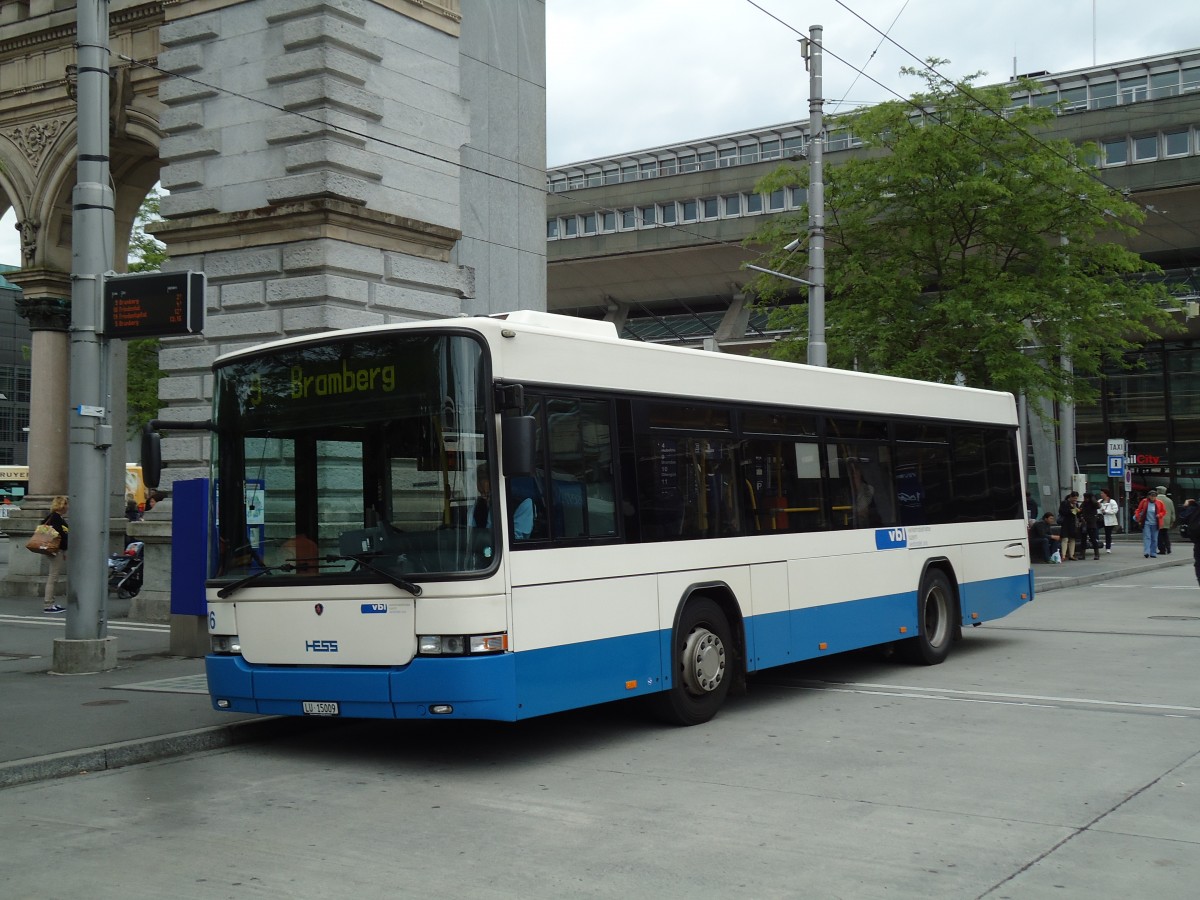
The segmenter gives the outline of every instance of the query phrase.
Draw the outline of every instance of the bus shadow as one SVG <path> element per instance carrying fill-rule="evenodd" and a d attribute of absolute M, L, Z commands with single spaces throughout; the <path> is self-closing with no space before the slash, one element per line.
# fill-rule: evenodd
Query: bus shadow
<path fill-rule="evenodd" d="M 272 742 L 270 751 L 284 754 L 300 762 L 307 758 L 326 764 L 334 756 L 350 764 L 378 767 L 382 773 L 455 771 L 465 773 L 483 769 L 548 764 L 595 751 L 621 750 L 633 753 L 676 735 L 702 738 L 720 734 L 725 728 L 745 728 L 745 718 L 789 703 L 799 710 L 806 701 L 803 693 L 778 690 L 813 683 L 907 683 L 906 672 L 919 672 L 930 667 L 910 665 L 882 648 L 870 648 L 783 666 L 750 675 L 746 691 L 731 695 L 720 713 L 711 722 L 689 729 L 657 721 L 641 701 L 628 700 L 534 718 L 516 723 L 456 720 L 344 720 L 307 722 L 288 738 Z M 1020 638 L 994 632 L 974 635 L 956 644 L 945 666 L 953 667 L 957 659 L 996 652 Z"/>

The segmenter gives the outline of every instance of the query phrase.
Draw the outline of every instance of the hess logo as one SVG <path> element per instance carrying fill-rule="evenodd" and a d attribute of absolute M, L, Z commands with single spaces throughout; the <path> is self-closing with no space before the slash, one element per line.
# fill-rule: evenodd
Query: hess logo
<path fill-rule="evenodd" d="M 338 653 L 338 644 L 337 640 L 319 639 L 305 642 L 306 652 L 325 652 Z"/>

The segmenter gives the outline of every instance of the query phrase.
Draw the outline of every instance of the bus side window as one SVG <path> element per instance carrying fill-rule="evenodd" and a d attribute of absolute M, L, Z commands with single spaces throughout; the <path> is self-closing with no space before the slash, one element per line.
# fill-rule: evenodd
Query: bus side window
<path fill-rule="evenodd" d="M 896 506 L 891 463 L 888 447 L 883 445 L 851 443 L 827 444 L 828 463 L 832 494 L 831 514 L 834 528 L 871 528 L 896 524 Z"/>
<path fill-rule="evenodd" d="M 617 533 L 616 522 L 614 460 L 612 444 L 612 407 L 610 401 L 548 397 L 545 403 L 546 436 L 550 470 L 542 480 L 542 490 L 547 502 L 550 538 L 572 541 L 612 537 Z"/>
<path fill-rule="evenodd" d="M 531 474 L 507 478 L 508 527 L 514 544 L 544 541 L 550 537 L 546 499 L 545 444 L 546 440 L 544 415 L 545 397 L 527 393 L 525 414 L 531 416 L 535 421 L 534 442 L 535 471 Z"/>
<path fill-rule="evenodd" d="M 755 533 L 820 531 L 825 528 L 825 510 L 818 443 L 755 439 L 747 442 L 745 457 L 747 461 L 746 482 L 748 514 L 752 529 Z"/>
<path fill-rule="evenodd" d="M 710 538 L 744 533 L 742 506 L 746 498 L 743 476 L 735 462 L 735 445 L 734 441 L 701 437 L 666 437 L 644 435 L 639 438 L 639 488 L 642 532 L 646 540 L 668 540 Z"/>

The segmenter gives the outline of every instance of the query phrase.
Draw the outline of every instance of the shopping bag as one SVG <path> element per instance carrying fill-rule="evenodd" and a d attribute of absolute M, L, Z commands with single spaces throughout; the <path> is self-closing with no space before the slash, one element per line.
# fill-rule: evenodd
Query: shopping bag
<path fill-rule="evenodd" d="M 1056 550 L 1052 553 L 1049 562 L 1054 564 L 1061 563 L 1061 555 L 1060 551 Z"/>
<path fill-rule="evenodd" d="M 61 544 L 61 536 L 57 529 L 49 525 L 39 524 L 25 547 L 32 552 L 52 557 L 56 556 Z"/>

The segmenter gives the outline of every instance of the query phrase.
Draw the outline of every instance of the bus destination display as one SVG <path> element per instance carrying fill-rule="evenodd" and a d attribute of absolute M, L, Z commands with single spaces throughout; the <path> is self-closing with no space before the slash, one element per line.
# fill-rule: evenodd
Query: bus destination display
<path fill-rule="evenodd" d="M 203 328 L 205 277 L 203 273 L 189 272 L 157 273 L 111 276 L 104 281 L 104 335 L 110 338 L 138 338 L 202 333 Z"/>

